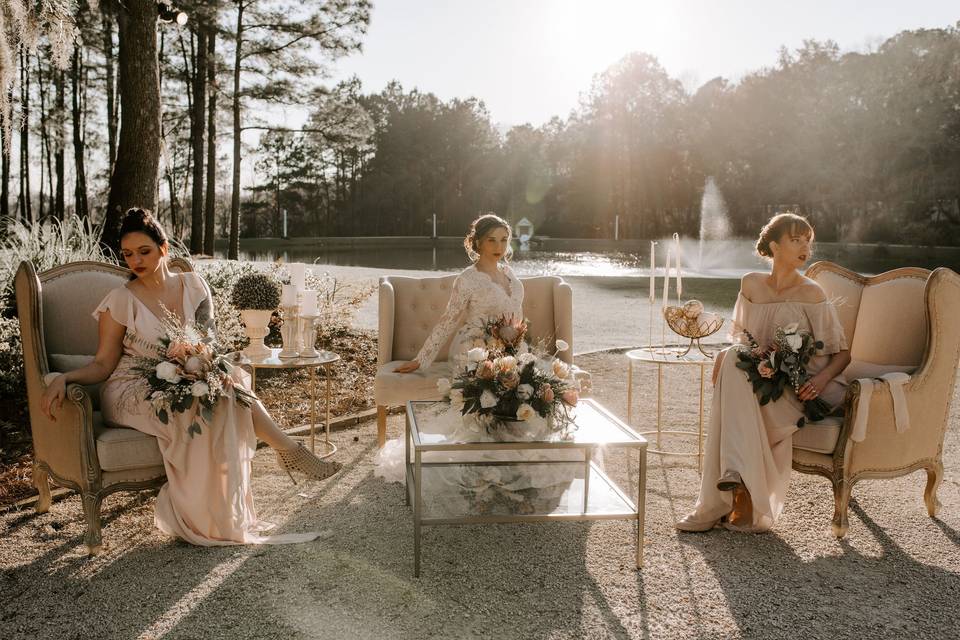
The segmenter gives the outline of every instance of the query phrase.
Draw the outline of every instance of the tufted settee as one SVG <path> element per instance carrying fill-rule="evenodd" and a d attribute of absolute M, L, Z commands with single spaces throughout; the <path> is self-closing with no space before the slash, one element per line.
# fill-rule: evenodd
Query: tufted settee
<path fill-rule="evenodd" d="M 378 446 L 383 446 L 386 438 L 386 417 L 388 407 L 405 404 L 409 400 L 429 400 L 440 399 L 436 384 L 440 377 L 450 377 L 448 358 L 449 341 L 442 347 L 432 366 L 409 374 L 394 373 L 394 369 L 402 363 L 413 359 L 446 308 L 456 275 L 419 278 L 395 276 L 381 277 L 379 287 L 379 337 L 378 370 L 375 380 L 375 400 L 378 412 Z M 559 277 L 551 276 L 521 278 L 524 288 L 523 312 L 529 323 L 529 339 L 532 344 L 542 339 L 549 347 L 558 339 L 564 339 L 571 348 L 559 354 L 559 358 L 572 365 L 573 349 L 572 288 Z M 585 371 L 573 369 L 580 380 L 588 379 Z"/>
<path fill-rule="evenodd" d="M 929 516 L 935 516 L 939 505 L 935 494 L 943 476 L 942 449 L 960 356 L 960 334 L 957 330 L 957 320 L 960 316 L 960 275 L 947 268 L 939 268 L 932 272 L 917 268 L 901 268 L 872 277 L 863 276 L 828 262 L 818 262 L 808 269 L 807 276 L 817 281 L 836 304 L 851 350 L 851 362 L 843 374 L 849 384 L 844 404 L 845 418 L 808 424 L 793 437 L 793 468 L 800 472 L 825 476 L 833 483 L 835 510 L 832 526 L 834 535 L 841 538 L 848 529 L 847 511 L 852 487 L 862 479 L 897 477 L 922 469 L 928 474 L 924 497 Z M 911 375 L 903 387 L 900 428 L 896 414 L 893 381 L 879 377 L 893 373 Z M 866 386 L 872 387 L 868 402 L 860 402 Z M 858 418 L 866 430 L 857 432 Z"/>
<path fill-rule="evenodd" d="M 91 315 L 96 306 L 110 290 L 126 282 L 130 273 L 126 268 L 99 262 L 75 262 L 37 274 L 30 262 L 22 262 L 15 277 L 16 302 L 21 329 L 28 403 L 34 453 L 33 480 L 39 494 L 36 510 L 40 513 L 47 512 L 51 503 L 49 480 L 80 492 L 86 523 L 85 543 L 93 556 L 102 550 L 100 504 L 104 497 L 116 491 L 145 489 L 160 486 L 167 480 L 156 438 L 130 428 L 105 425 L 100 410 L 99 386 L 68 385 L 66 398 L 54 421 L 49 420 L 40 409 L 40 400 L 49 379 L 55 374 L 84 366 L 92 360 L 98 345 L 98 324 Z M 193 270 L 188 262 L 178 258 L 170 261 L 170 270 L 184 272 Z"/>

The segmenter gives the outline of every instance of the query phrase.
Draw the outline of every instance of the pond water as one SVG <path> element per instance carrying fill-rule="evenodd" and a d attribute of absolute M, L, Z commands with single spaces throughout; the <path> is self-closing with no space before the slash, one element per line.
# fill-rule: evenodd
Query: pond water
<path fill-rule="evenodd" d="M 324 247 L 311 247 L 309 243 L 259 240 L 256 248 L 241 246 L 241 260 L 262 261 L 306 262 L 321 265 L 357 266 L 386 269 L 452 271 L 463 268 L 467 263 L 463 249 L 447 242 L 431 248 L 420 241 L 404 247 L 404 239 L 398 239 L 395 245 Z M 582 251 L 568 250 L 577 241 L 566 241 L 564 249 L 553 251 L 541 250 L 515 251 L 512 263 L 518 275 L 549 275 L 607 277 L 640 277 L 649 275 L 650 250 L 610 249 Z M 960 248 L 939 248 L 829 243 L 817 243 L 812 260 L 831 260 L 862 274 L 873 274 L 904 266 L 936 267 L 943 266 L 960 269 Z M 711 241 L 701 244 L 694 240 L 684 240 L 681 249 L 684 275 L 711 278 L 737 278 L 749 271 L 766 269 L 766 263 L 753 253 L 753 242 L 745 240 Z M 661 242 L 656 254 L 658 275 L 662 272 L 665 242 Z M 219 249 L 216 256 L 224 257 L 225 253 Z"/>

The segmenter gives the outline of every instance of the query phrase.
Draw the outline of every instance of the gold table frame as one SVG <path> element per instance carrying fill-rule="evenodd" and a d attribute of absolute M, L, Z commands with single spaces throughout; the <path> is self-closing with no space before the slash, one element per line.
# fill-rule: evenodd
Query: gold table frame
<path fill-rule="evenodd" d="M 638 432 L 643 436 L 656 436 L 656 448 L 649 449 L 650 453 L 668 456 L 685 457 L 697 456 L 698 472 L 702 473 L 704 440 L 704 408 L 705 366 L 714 364 L 715 360 L 712 356 L 696 351 L 688 350 L 682 353 L 674 347 L 660 347 L 654 346 L 630 350 L 625 354 L 628 360 L 627 393 L 627 424 L 633 427 L 633 371 L 635 362 L 657 365 L 657 392 L 656 429 Z M 663 430 L 663 398 L 662 387 L 664 366 L 700 366 L 698 431 L 680 430 Z M 662 450 L 662 438 L 663 434 L 685 437 L 693 437 L 697 439 L 698 449 L 695 453 Z"/>
<path fill-rule="evenodd" d="M 408 401 L 406 405 L 405 448 L 405 502 L 413 507 L 414 543 L 414 576 L 419 578 L 420 572 L 422 527 L 440 525 L 530 522 L 614 520 L 636 520 L 637 528 L 635 561 L 637 570 L 643 567 L 643 550 L 647 461 L 647 440 L 593 399 L 582 399 L 578 405 L 588 405 L 619 433 L 619 438 L 590 441 L 556 440 L 494 441 L 463 441 L 436 443 L 423 443 L 417 425 L 415 405 L 435 405 L 447 401 Z M 423 518 L 424 487 L 422 482 L 423 468 L 448 466 L 532 464 L 530 461 L 457 461 L 425 462 L 422 454 L 436 451 L 481 452 L 512 450 L 548 450 L 583 450 L 583 460 L 541 461 L 531 462 L 537 464 L 584 465 L 583 501 L 580 512 L 561 513 L 493 515 L 473 515 L 433 518 Z M 639 450 L 637 476 L 637 498 L 635 502 L 602 471 L 593 459 L 595 450 L 608 447 L 623 447 L 628 455 L 628 470 L 630 448 Z M 589 498 L 592 486 L 594 491 L 608 491 L 623 508 L 619 511 L 597 512 L 589 513 Z M 591 485 L 591 475 L 595 478 Z"/>
<path fill-rule="evenodd" d="M 248 370 L 251 376 L 251 387 L 255 392 L 256 378 L 256 369 L 291 369 L 306 368 L 310 371 L 311 393 L 311 414 L 309 444 L 311 452 L 315 453 L 315 433 L 317 418 L 317 389 L 316 372 L 318 368 L 323 367 L 326 375 L 325 392 L 325 428 L 323 444 L 326 451 L 318 457 L 325 458 L 335 454 L 338 448 L 329 440 L 331 420 L 330 404 L 331 400 L 331 375 L 330 366 L 341 359 L 339 355 L 329 351 L 320 351 L 318 357 L 308 358 L 299 357 L 293 358 L 279 358 L 280 348 L 271 348 L 271 355 L 258 358 L 250 358 L 240 352 L 233 353 L 230 360 L 234 365 L 242 367 Z"/>

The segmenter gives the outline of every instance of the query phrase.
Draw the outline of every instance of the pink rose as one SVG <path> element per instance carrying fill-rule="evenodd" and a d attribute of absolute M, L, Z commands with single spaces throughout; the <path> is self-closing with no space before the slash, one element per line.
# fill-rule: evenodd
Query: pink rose
<path fill-rule="evenodd" d="M 484 379 L 493 379 L 495 376 L 495 368 L 493 362 L 489 360 L 484 360 L 479 366 L 477 372 L 477 377 Z"/>
<path fill-rule="evenodd" d="M 552 387 L 548 384 L 543 384 L 540 389 L 540 396 L 544 401 L 549 403 L 554 401 L 554 393 Z"/>
<path fill-rule="evenodd" d="M 772 378 L 776 371 L 772 368 L 767 360 L 764 360 L 759 363 L 757 367 L 758 371 L 763 378 Z"/>
<path fill-rule="evenodd" d="M 575 406 L 578 402 L 579 398 L 578 392 L 574 389 L 568 389 L 562 393 L 562 398 L 563 402 L 571 406 Z"/>

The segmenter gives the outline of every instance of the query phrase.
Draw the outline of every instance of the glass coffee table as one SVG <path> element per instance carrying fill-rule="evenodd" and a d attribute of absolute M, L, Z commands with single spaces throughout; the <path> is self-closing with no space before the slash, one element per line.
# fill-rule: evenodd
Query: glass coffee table
<path fill-rule="evenodd" d="M 450 406 L 446 401 L 411 401 L 407 403 L 405 444 L 407 504 L 412 504 L 414 531 L 414 576 L 420 577 L 421 529 L 426 526 L 487 523 L 608 520 L 613 519 L 636 520 L 636 567 L 642 567 L 643 549 L 647 441 L 594 400 L 585 398 L 576 407 L 575 428 L 565 437 L 547 432 L 533 435 L 523 432 L 494 439 L 483 429 L 458 428 L 449 414 Z M 606 451 L 616 448 L 638 451 L 635 501 L 602 470 L 597 453 L 600 448 Z"/>

